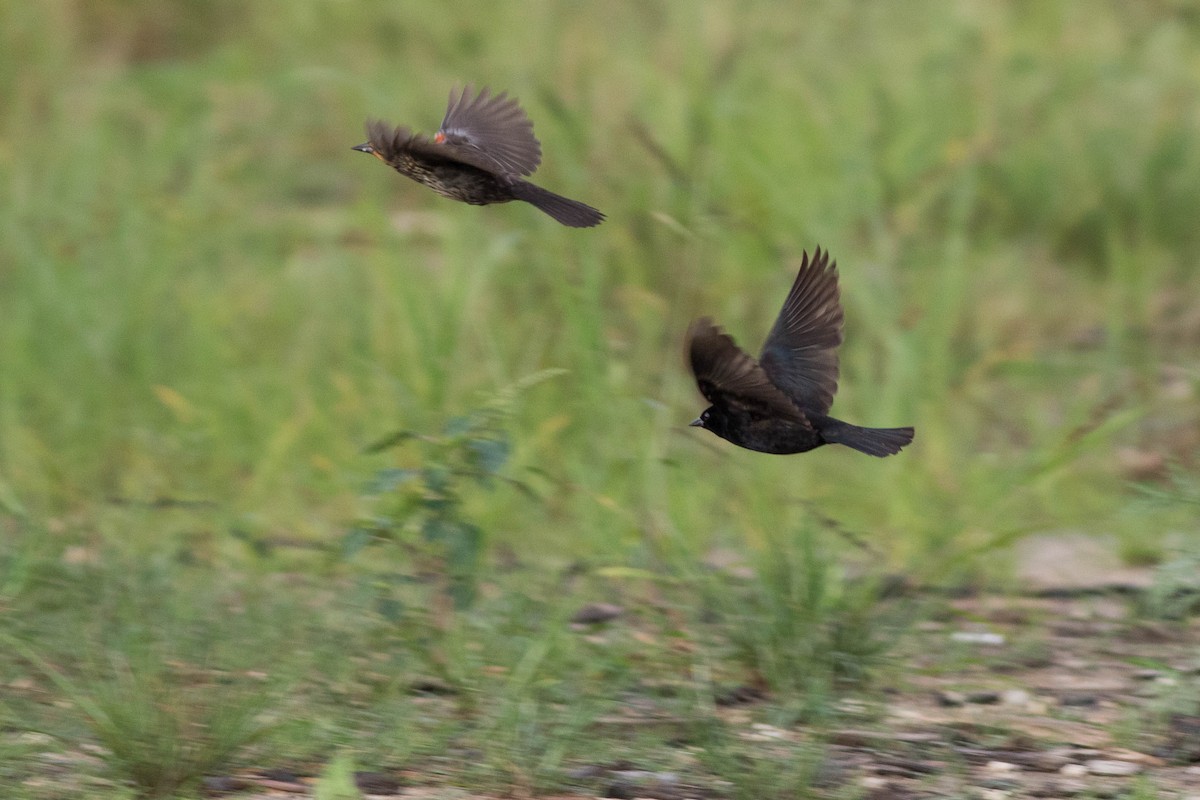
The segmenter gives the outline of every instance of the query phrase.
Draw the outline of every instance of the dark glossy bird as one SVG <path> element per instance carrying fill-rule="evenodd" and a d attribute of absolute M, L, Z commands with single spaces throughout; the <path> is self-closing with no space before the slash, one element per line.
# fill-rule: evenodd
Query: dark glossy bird
<path fill-rule="evenodd" d="M 708 317 L 693 322 L 688 333 L 688 356 L 699 390 L 711 406 L 689 425 L 702 427 L 741 447 L 766 453 L 785 454 L 804 452 L 832 442 L 878 457 L 893 455 L 913 440 L 914 428 L 863 428 L 828 416 L 837 387 L 838 369 L 837 347 L 843 342 L 843 312 L 839 298 L 836 265 L 818 248 L 810 262 L 806 253 L 788 297 L 757 361 L 743 350 Z"/>
<path fill-rule="evenodd" d="M 504 92 L 493 96 L 487 87 L 474 97 L 469 85 L 458 95 L 451 90 L 447 112 L 439 130 L 432 138 L 414 133 L 403 127 L 394 128 L 380 121 L 369 121 L 366 126 L 368 141 L 351 148 L 375 156 L 401 174 L 427 186 L 443 196 L 474 205 L 484 205 L 520 200 L 530 203 L 563 224 L 572 227 L 590 227 L 599 224 L 605 217 L 597 209 L 546 190 L 521 178 L 533 174 L 541 160 L 541 150 L 531 122 L 516 100 Z"/>

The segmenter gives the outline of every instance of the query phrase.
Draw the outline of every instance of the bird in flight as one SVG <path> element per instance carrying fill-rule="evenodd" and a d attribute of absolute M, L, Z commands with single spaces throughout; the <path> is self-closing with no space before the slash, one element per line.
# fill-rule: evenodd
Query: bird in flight
<path fill-rule="evenodd" d="M 593 227 L 605 218 L 596 208 L 549 191 L 523 179 L 535 171 L 541 160 L 540 143 L 534 135 L 532 123 L 516 100 L 504 92 L 493 95 L 487 87 L 474 97 L 468 85 L 457 95 L 451 90 L 447 111 L 439 130 L 432 138 L 374 120 L 366 124 L 368 141 L 351 149 L 373 155 L 403 175 L 427 186 L 443 196 L 474 205 L 484 205 L 520 200 L 530 203 L 562 224 L 571 227 Z"/>
<path fill-rule="evenodd" d="M 700 391 L 710 405 L 691 425 L 706 429 L 740 447 L 767 453 L 786 454 L 805 452 L 830 443 L 841 444 L 875 457 L 894 455 L 913 440 L 914 428 L 865 428 L 827 416 L 837 388 L 838 368 L 837 348 L 843 341 L 843 310 L 840 303 L 836 266 L 819 247 L 810 261 L 806 252 L 792 287 L 757 362 L 707 317 L 699 319 L 689 327 L 687 348 L 689 361 Z"/>

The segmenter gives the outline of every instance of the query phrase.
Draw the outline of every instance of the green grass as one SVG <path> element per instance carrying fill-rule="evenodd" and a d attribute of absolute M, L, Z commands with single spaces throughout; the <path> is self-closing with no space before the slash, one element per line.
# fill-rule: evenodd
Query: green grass
<path fill-rule="evenodd" d="M 295 636 L 285 670 L 304 686 L 276 712 L 288 722 L 225 763 L 324 763 L 343 747 L 356 766 L 418 764 L 437 774 L 440 748 L 479 749 L 475 785 L 539 790 L 561 784 L 564 765 L 599 755 L 591 722 L 648 675 L 667 673 L 691 687 L 668 702 L 703 733 L 712 723 L 711 688 L 761 675 L 792 711 L 835 673 L 843 644 L 856 662 L 873 663 L 874 629 L 857 627 L 878 600 L 841 580 L 842 537 L 822 533 L 816 562 L 801 553 L 826 518 L 871 545 L 873 565 L 939 585 L 1003 578 L 993 554 L 1026 532 L 1076 527 L 1136 540 L 1143 561 L 1195 530 L 1177 505 L 1139 503 L 1116 454 L 1121 446 L 1159 454 L 1183 476 L 1195 472 L 1200 212 L 1200 21 L 1187 4 L 1006 3 L 522 3 L 205 4 L 53 1 L 0 7 L 0 492 L 0 607 L 23 615 L 0 626 L 65 675 L 79 698 L 105 693 L 109 655 L 134 651 L 87 627 L 96 586 L 136 592 L 179 571 L 181 600 L 269 585 L 276 614 L 236 633 L 251 643 L 285 622 Z M 864 425 L 916 425 L 914 446 L 883 462 L 832 448 L 794 459 L 756 456 L 684 427 L 702 405 L 681 358 L 682 335 L 692 317 L 711 313 L 752 351 L 767 333 L 802 251 L 820 244 L 839 260 L 848 326 L 835 414 Z M 463 491 L 457 513 L 484 532 L 475 606 L 438 625 L 416 613 L 399 625 L 376 614 L 379 572 L 426 599 L 400 551 L 372 550 L 372 564 L 339 556 L 343 536 L 373 508 L 367 485 L 382 469 L 420 466 L 417 450 L 364 451 L 396 429 L 432 435 L 544 369 L 566 373 L 519 392 L 506 419 L 509 472 L 532 490 Z M 350 151 L 369 115 L 432 130 L 451 87 L 469 81 L 512 91 L 529 111 L 546 154 L 538 182 L 603 209 L 609 219 L 596 230 L 568 231 L 525 205 L 472 208 L 445 201 Z M 604 647 L 562 632 L 567 617 L 588 599 L 616 599 L 630 607 L 646 644 L 615 625 Z M 70 748 L 87 734 L 37 692 L 62 695 L 43 675 L 33 696 L 0 706 L 0 722 L 52 729 Z M 746 552 L 748 564 L 810 566 L 712 586 L 702 555 L 717 546 Z M 448 720 L 413 709 L 411 675 L 443 675 L 454 683 Z M 164 610 L 161 629 L 214 630 L 224 617 Z M 739 644 L 711 613 L 724 602 L 747 614 Z M 0 683 L 39 673 L 24 659 L 0 656 Z M 786 668 L 797 647 L 817 648 L 816 676 Z M 400 730 L 414 738 L 390 748 L 372 737 Z M 246 645 L 259 670 L 280 652 Z M 288 606 L 310 610 L 304 624 L 287 621 Z M 742 759 L 713 757 L 704 763 L 736 770 Z M 361 671 L 392 675 L 360 687 Z M 114 611 L 117 633 L 134 620 Z"/>

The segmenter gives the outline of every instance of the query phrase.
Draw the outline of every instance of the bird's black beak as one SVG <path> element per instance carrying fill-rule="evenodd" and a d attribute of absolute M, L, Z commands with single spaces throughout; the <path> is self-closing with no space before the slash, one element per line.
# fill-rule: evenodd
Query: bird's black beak
<path fill-rule="evenodd" d="M 689 427 L 703 427 L 703 420 L 700 418 L 698 418 L 689 423 Z"/>
<path fill-rule="evenodd" d="M 374 150 L 370 144 L 371 143 L 364 143 L 350 148 L 353 150 L 370 154 L 374 152 Z"/>

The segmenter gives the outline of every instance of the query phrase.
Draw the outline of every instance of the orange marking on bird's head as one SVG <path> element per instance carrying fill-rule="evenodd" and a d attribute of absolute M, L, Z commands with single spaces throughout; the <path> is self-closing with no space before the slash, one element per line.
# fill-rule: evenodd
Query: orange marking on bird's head
<path fill-rule="evenodd" d="M 443 132 L 439 131 L 434 138 L 434 142 L 440 144 L 445 142 L 446 137 Z"/>

